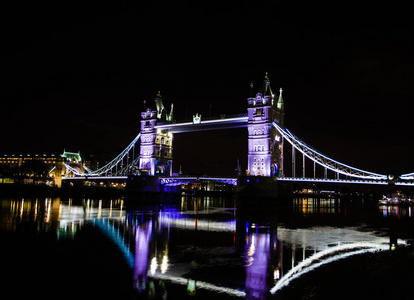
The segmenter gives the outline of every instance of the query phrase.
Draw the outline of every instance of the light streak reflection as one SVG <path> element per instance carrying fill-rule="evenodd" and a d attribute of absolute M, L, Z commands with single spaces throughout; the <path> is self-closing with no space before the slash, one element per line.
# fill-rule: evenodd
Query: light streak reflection
<path fill-rule="evenodd" d="M 240 297 L 245 297 L 246 293 L 243 291 L 235 289 L 219 286 L 202 281 L 196 281 L 197 288 L 200 288 L 220 293 L 224 293 L 235 296 Z M 183 278 L 185 277 L 167 275 L 161 274 L 157 272 L 151 276 L 152 278 L 156 279 L 169 281 L 178 284 L 183 285 L 187 285 L 189 280 L 188 278 Z"/>
<path fill-rule="evenodd" d="M 304 260 L 294 267 L 280 279 L 270 291 L 273 294 L 287 285 L 294 280 L 305 274 L 318 268 L 323 265 L 342 259 L 355 255 L 373 252 L 388 250 L 390 245 L 386 244 L 381 244 L 365 242 L 366 243 L 360 242 L 362 243 L 357 243 L 341 245 L 334 247 L 329 247 L 328 249 L 318 252 L 310 257 Z M 348 252 L 340 253 L 344 251 Z"/>

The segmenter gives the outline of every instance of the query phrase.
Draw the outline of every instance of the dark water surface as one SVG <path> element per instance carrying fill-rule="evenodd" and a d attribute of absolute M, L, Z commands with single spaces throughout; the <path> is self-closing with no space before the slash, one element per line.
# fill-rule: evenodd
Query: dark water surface
<path fill-rule="evenodd" d="M 413 237 L 413 227 L 412 207 L 380 207 L 372 200 L 297 198 L 281 206 L 249 207 L 239 208 L 235 199 L 214 197 L 184 198 L 162 204 L 158 201 L 144 204 L 134 199 L 89 199 L 34 198 L 4 198 L 0 200 L 1 218 L 0 227 L 2 271 L 6 278 L 1 281 L 3 294 L 15 295 L 19 299 L 37 296 L 48 299 L 62 298 L 91 299 L 237 299 L 269 299 L 282 297 L 287 300 L 286 290 L 306 276 L 327 267 L 367 253 L 386 253 L 392 249 L 404 248 Z M 348 272 L 343 266 L 342 272 Z"/>

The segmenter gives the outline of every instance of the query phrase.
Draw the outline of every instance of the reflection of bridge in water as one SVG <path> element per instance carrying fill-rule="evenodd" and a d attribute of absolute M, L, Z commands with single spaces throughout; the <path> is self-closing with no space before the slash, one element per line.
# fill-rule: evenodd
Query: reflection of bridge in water
<path fill-rule="evenodd" d="M 353 228 L 315 227 L 304 229 L 291 229 L 280 226 L 276 228 L 270 226 L 247 222 L 241 232 L 236 219 L 229 214 L 229 218 L 225 220 L 201 219 L 197 212 L 177 210 L 131 212 L 127 215 L 121 210 L 115 213 L 112 209 L 92 208 L 87 203 L 86 208 L 72 206 L 62 207 L 61 224 L 86 221 L 92 223 L 114 242 L 123 254 L 130 266 L 134 268 L 134 277 L 135 285 L 141 292 L 145 291 L 149 279 L 169 281 L 175 284 L 190 286 L 194 280 L 196 288 L 243 297 L 247 294 L 263 297 L 269 290 L 274 293 L 302 275 L 328 263 L 354 255 L 376 251 L 389 249 L 389 238 L 376 236 L 370 232 L 363 232 Z M 168 249 L 170 235 L 173 230 L 180 230 L 181 234 L 202 233 L 223 233 L 230 239 L 238 235 L 244 246 L 238 262 L 246 269 L 246 279 L 243 288 L 223 286 L 217 283 L 194 279 L 185 275 L 191 273 L 191 262 L 181 262 L 171 259 Z M 237 245 L 233 244 L 227 250 L 231 252 L 237 252 Z M 209 214 L 217 214 L 217 208 L 210 208 Z M 271 271 L 273 278 L 268 278 L 270 266 L 275 266 Z M 285 262 L 289 256 L 292 262 Z M 219 214 L 223 212 L 221 208 Z"/>
<path fill-rule="evenodd" d="M 113 242 L 134 272 L 135 289 L 143 293 L 148 292 L 149 282 L 153 280 L 160 280 L 193 288 L 240 297 L 254 296 L 259 299 L 269 292 L 275 293 L 295 279 L 328 263 L 357 254 L 389 249 L 390 238 L 376 235 L 372 230 L 363 230 L 359 227 L 340 228 L 327 226 L 319 226 L 292 229 L 282 225 L 270 222 L 256 223 L 233 208 L 211 199 L 183 199 L 181 205 L 161 208 L 153 206 L 141 210 L 126 212 L 122 201 L 84 200 L 82 205 L 73 205 L 71 201 L 63 202 L 55 199 L 48 198 L 44 200 L 25 200 L 10 202 L 10 211 L 22 220 L 30 216 L 39 220 L 46 224 L 54 224 L 60 238 L 72 236 L 86 224 L 93 225 Z M 329 199 L 328 203 L 319 203 L 328 207 L 324 214 L 337 214 L 336 205 Z M 246 276 L 232 281 L 226 280 L 226 276 L 234 270 Z M 314 209 L 306 203 L 316 203 L 311 200 L 307 201 L 303 200 L 295 203 L 302 203 L 302 209 Z M 205 271 L 209 269 L 219 270 L 219 272 Z M 202 247 L 203 243 L 208 243 L 208 247 Z"/>
<path fill-rule="evenodd" d="M 189 203 L 183 202 L 181 208 L 156 210 L 152 212 L 140 211 L 127 214 L 124 226 L 132 237 L 129 241 L 116 229 L 118 221 L 108 219 L 102 222 L 93 222 L 117 243 L 121 249 L 129 246 L 130 251 L 123 251 L 127 260 L 132 262 L 131 253 L 133 258 L 134 276 L 135 285 L 139 291 L 144 292 L 149 280 L 162 280 L 189 287 L 195 282 L 195 288 L 242 297 L 252 295 L 260 299 L 269 291 L 274 293 L 302 275 L 325 264 L 354 255 L 389 249 L 389 238 L 375 235 L 370 231 L 361 231 L 355 228 L 317 227 L 294 229 L 268 224 L 262 224 L 247 222 L 235 217 L 234 209 L 212 207 L 202 210 L 186 210 L 184 206 Z M 191 245 L 174 243 L 174 250 L 170 243 L 171 236 L 175 236 L 178 232 L 184 240 L 191 239 L 196 232 L 198 240 L 214 236 L 218 239 L 214 244 L 218 255 L 199 253 L 198 241 L 191 241 Z M 233 264 L 241 270 L 244 269 L 246 276 L 243 285 L 223 286 L 226 268 L 234 267 L 227 264 Z M 206 267 L 216 267 L 214 260 L 221 261 L 226 256 L 229 262 L 220 266 L 223 274 L 204 274 L 201 279 L 191 275 L 195 264 L 201 271 L 205 269 L 201 265 L 203 261 L 214 261 Z M 190 247 L 200 257 L 187 259 L 177 256 L 175 250 Z M 269 279 L 269 272 L 274 276 Z"/>
<path fill-rule="evenodd" d="M 390 248 L 390 239 L 359 227 L 340 228 L 327 226 L 317 226 L 306 228 L 291 228 L 267 221 L 255 222 L 232 207 L 214 199 L 183 199 L 181 205 L 173 206 L 152 207 L 126 213 L 122 201 L 84 200 L 82 205 L 73 205 L 71 201 L 64 202 L 49 198 L 44 200 L 24 200 L 10 202 L 10 212 L 22 219 L 29 216 L 48 224 L 49 231 L 54 226 L 60 238 L 75 237 L 77 232 L 86 224 L 95 226 L 116 245 L 127 263 L 134 271 L 134 281 L 136 289 L 142 293 L 148 292 L 150 281 L 159 280 L 187 286 L 187 289 L 201 289 L 234 296 L 263 298 L 269 291 L 275 293 L 295 279 L 328 263 L 354 255 Z M 332 203 L 332 198 L 314 207 L 308 204 L 316 201 L 302 199 L 294 203 L 294 210 L 301 209 L 305 215 L 326 206 L 322 213 L 337 215 L 338 204 Z M 228 281 L 228 275 L 234 272 L 245 275 Z"/>
<path fill-rule="evenodd" d="M 71 202 L 48 198 L 41 199 L 2 200 L 1 205 L 2 218 L 8 217 L 7 222 L 2 222 L 3 229 L 15 231 L 17 222 L 35 221 L 37 230 L 51 232 L 56 231 L 58 239 L 68 238 L 73 239 L 80 230 L 90 230 L 92 225 L 118 246 L 119 252 L 133 271 L 134 281 L 136 290 L 141 293 L 148 293 L 154 282 L 167 282 L 184 286 L 183 291 L 197 289 L 239 297 L 263 299 L 268 292 L 275 293 L 299 277 L 324 265 L 353 255 L 390 249 L 392 240 L 383 233 L 360 225 L 352 227 L 315 226 L 306 228 L 290 228 L 284 223 L 276 223 L 277 216 L 270 212 L 260 221 L 255 220 L 235 208 L 233 204 L 217 198 L 183 198 L 180 204 L 172 206 L 150 206 L 126 212 L 122 200 L 85 200 L 75 205 Z M 323 214 L 325 219 L 329 215 L 341 218 L 344 214 L 337 208 L 342 207 L 332 199 L 321 201 L 316 205 L 317 200 L 304 198 L 294 201 L 293 210 L 295 215 L 308 216 L 312 214 Z M 378 207 L 378 215 L 411 217 L 411 208 Z M 392 243 L 404 244 L 404 241 L 393 239 Z M 229 273 L 234 277 L 229 280 Z M 237 279 L 234 274 L 241 274 Z"/>
<path fill-rule="evenodd" d="M 76 231 L 81 229 L 86 224 L 93 225 L 103 233 L 117 246 L 128 264 L 134 271 L 135 288 L 142 293 L 148 292 L 150 280 L 160 280 L 186 286 L 190 289 L 202 289 L 218 293 L 224 293 L 234 296 L 263 298 L 269 291 L 274 293 L 305 273 L 316 269 L 325 264 L 357 254 L 389 249 L 390 238 L 376 234 L 371 230 L 362 230 L 358 227 L 341 228 L 326 226 L 293 229 L 270 222 L 255 222 L 222 202 L 207 198 L 203 200 L 191 198 L 182 200 L 181 205 L 175 206 L 152 207 L 126 213 L 122 201 L 83 200 L 83 206 L 48 198 L 47 200 L 15 201 L 10 203 L 10 211 L 21 219 L 30 216 L 42 219 L 44 224 L 55 224 L 58 235 L 62 238 L 71 234 L 75 237 Z M 226 276 L 235 270 L 240 274 L 245 274 L 239 280 L 227 281 Z M 334 208 L 323 212 L 337 214 Z M 203 243 L 208 243 L 208 247 L 202 247 Z M 205 271 L 210 269 L 220 272 Z"/>

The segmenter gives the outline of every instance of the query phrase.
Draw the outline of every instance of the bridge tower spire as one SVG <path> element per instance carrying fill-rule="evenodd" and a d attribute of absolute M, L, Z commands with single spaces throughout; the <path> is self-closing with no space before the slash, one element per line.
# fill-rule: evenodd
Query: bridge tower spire
<path fill-rule="evenodd" d="M 248 97 L 248 173 L 252 176 L 281 176 L 283 173 L 283 139 L 278 133 L 272 125 L 273 120 L 283 126 L 284 120 L 284 107 L 281 92 L 278 101 L 275 101 L 275 97 L 270 86 L 270 81 L 267 72 L 263 84 L 262 89 L 253 96 Z"/>

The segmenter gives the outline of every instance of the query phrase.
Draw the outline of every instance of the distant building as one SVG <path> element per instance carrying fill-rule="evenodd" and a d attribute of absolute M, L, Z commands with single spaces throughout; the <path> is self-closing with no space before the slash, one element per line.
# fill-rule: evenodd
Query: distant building
<path fill-rule="evenodd" d="M 55 179 L 57 178 L 61 179 L 61 173 L 64 172 L 63 167 L 64 158 L 57 154 L 21 154 L 17 155 L 13 154 L 9 155 L 5 154 L 0 157 L 0 177 L 4 179 L 7 178 L 12 178 L 23 183 L 28 183 L 33 182 L 33 177 L 44 179 L 44 183 L 52 185 L 56 184 Z M 29 180 L 31 177 L 32 181 Z"/>
<path fill-rule="evenodd" d="M 73 168 L 83 170 L 82 158 L 79 152 L 77 153 L 64 151 L 63 154 L 10 154 L 12 155 L 5 154 L 0 157 L 0 183 L 9 183 L 18 182 L 28 184 L 36 182 L 38 183 L 42 182 L 44 184 L 61 186 L 61 178 L 68 173 L 63 163 L 69 164 Z"/>
<path fill-rule="evenodd" d="M 32 161 L 39 161 L 43 162 L 48 165 L 54 165 L 56 162 L 60 157 L 59 155 L 53 154 L 40 154 L 42 155 L 36 154 L 32 155 L 30 154 L 22 155 L 24 154 L 17 155 L 13 154 L 9 155 L 5 154 L 2 156 L 0 156 L 0 166 L 19 167 L 23 165 L 25 163 Z"/>

